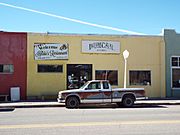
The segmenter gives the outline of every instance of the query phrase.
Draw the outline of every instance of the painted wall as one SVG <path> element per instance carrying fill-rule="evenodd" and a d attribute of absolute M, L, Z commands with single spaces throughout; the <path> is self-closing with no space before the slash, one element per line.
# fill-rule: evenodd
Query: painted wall
<path fill-rule="evenodd" d="M 4 32 L 0 32 L 0 64 L 13 64 L 14 66 L 14 73 L 8 73 L 10 74 L 4 73 L 0 73 L 0 94 L 6 94 L 10 95 L 10 88 L 15 86 L 20 87 L 20 91 L 21 99 L 25 99 L 26 97 L 26 82 L 27 64 L 27 54 L 26 56 L 27 48 L 27 35 L 26 33 L 22 33 Z"/>
<path fill-rule="evenodd" d="M 164 31 L 164 38 L 166 49 L 165 48 L 166 52 L 166 57 L 165 55 L 166 59 L 166 91 L 167 97 L 180 97 L 180 89 L 172 89 L 171 86 L 171 56 L 180 56 L 180 34 L 177 34 L 175 30 L 169 29 L 170 30 L 166 29 Z"/>
<path fill-rule="evenodd" d="M 93 64 L 93 79 L 95 79 L 95 70 L 118 70 L 118 86 L 113 87 L 123 87 L 124 63 L 122 53 L 126 48 L 130 53 L 128 60 L 128 70 L 151 70 L 151 86 L 145 86 L 146 94 L 150 97 L 165 97 L 165 59 L 164 61 L 165 54 L 165 48 L 164 44 L 163 37 L 157 36 L 128 36 L 94 35 L 75 35 L 49 34 L 28 33 L 28 45 L 27 80 L 27 96 L 32 97 L 30 96 L 53 95 L 57 95 L 58 91 L 66 89 L 66 64 Z M 69 60 L 34 60 L 34 55 L 33 51 L 34 47 L 34 43 L 69 43 Z M 94 54 L 82 53 L 81 48 L 82 40 L 91 40 L 120 41 L 120 54 Z M 37 64 L 63 64 L 63 73 L 37 73 Z M 127 79 L 128 87 L 144 87 L 144 86 L 129 86 L 129 72 Z"/>

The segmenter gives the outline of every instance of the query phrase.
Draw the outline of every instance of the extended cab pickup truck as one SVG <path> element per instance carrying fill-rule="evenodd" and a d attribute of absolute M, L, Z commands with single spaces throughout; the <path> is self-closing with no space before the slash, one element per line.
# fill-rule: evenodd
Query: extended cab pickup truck
<path fill-rule="evenodd" d="M 108 81 L 104 80 L 91 80 L 93 81 L 89 81 L 82 86 L 81 88 L 77 89 L 68 90 L 60 91 L 57 99 L 59 103 L 65 103 L 66 108 L 78 108 L 80 104 L 87 103 L 117 103 L 118 106 L 122 105 L 126 107 L 130 107 L 134 105 L 134 101 L 138 99 L 142 99 L 145 98 L 145 93 L 144 88 L 118 88 L 112 89 L 111 86 Z"/>

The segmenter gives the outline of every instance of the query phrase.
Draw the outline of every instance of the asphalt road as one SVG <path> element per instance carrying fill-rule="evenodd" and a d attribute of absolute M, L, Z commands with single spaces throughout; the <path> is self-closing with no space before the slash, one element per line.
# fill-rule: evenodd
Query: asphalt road
<path fill-rule="evenodd" d="M 180 106 L 176 105 L 176 106 L 171 105 L 169 106 L 139 106 L 131 108 L 125 108 L 107 107 L 109 108 L 101 107 L 83 107 L 79 109 L 67 109 L 63 107 L 47 108 L 18 108 L 14 110 L 8 111 L 0 111 L 0 135 L 62 135 L 110 135 L 165 135 L 179 135 L 180 133 L 179 126 L 180 128 Z"/>

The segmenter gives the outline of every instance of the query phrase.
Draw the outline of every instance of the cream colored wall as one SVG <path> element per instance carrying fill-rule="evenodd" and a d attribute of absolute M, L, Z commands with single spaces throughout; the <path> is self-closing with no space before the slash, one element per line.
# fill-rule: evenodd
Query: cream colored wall
<path fill-rule="evenodd" d="M 58 91 L 64 89 L 65 87 L 65 77 L 66 77 L 64 72 L 66 71 L 66 66 L 65 66 L 67 62 L 66 60 L 34 60 L 34 43 L 65 43 L 65 41 L 63 42 L 61 38 L 62 37 L 50 37 L 46 35 L 44 36 L 37 34 L 28 34 L 28 40 L 27 63 L 27 95 L 28 97 L 33 96 L 52 95 L 57 95 Z M 37 64 L 56 64 L 63 65 L 63 73 L 37 73 Z"/>
<path fill-rule="evenodd" d="M 165 72 L 164 53 L 164 42 L 162 37 L 142 36 L 106 36 L 100 35 L 102 36 L 97 35 L 93 36 L 83 35 L 52 35 L 29 33 L 28 36 L 28 56 L 27 91 L 27 96 L 31 96 L 52 95 L 57 94 L 58 91 L 66 89 L 66 64 L 93 64 L 93 79 L 95 79 L 95 70 L 118 70 L 118 86 L 114 87 L 123 87 L 124 63 L 122 53 L 126 48 L 130 53 L 128 60 L 128 70 L 151 70 L 151 86 L 145 86 L 145 89 L 148 96 L 153 97 L 165 97 L 165 85 L 164 76 Z M 33 51 L 34 43 L 69 43 L 69 60 L 34 60 L 34 56 Z M 120 54 L 90 54 L 81 52 L 81 40 L 95 40 L 120 41 Z M 37 64 L 63 64 L 63 73 L 37 73 Z M 127 73 L 127 81 L 129 85 L 129 76 Z M 143 87 L 141 86 L 127 86 L 130 87 Z"/>
<path fill-rule="evenodd" d="M 125 40 L 126 48 L 129 50 L 130 54 L 128 61 L 128 70 L 151 70 L 151 85 L 149 86 L 141 86 L 144 87 L 149 98 L 150 97 L 165 97 L 165 47 L 164 42 L 162 37 L 153 37 L 147 36 L 149 37 L 141 37 L 127 38 L 126 42 Z M 130 86 L 133 87 L 135 86 Z"/>

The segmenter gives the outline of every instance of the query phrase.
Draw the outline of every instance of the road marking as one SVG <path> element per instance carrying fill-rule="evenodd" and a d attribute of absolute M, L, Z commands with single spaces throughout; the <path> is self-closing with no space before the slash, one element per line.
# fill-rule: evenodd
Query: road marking
<path fill-rule="evenodd" d="M 48 128 L 65 127 L 73 127 L 90 126 L 107 126 L 124 125 L 136 125 L 153 124 L 180 124 L 180 120 L 152 120 L 150 121 L 120 121 L 104 122 L 89 122 L 73 123 L 64 123 L 48 124 L 33 124 L 17 125 L 0 125 L 0 129 L 18 129 L 35 128 Z"/>

